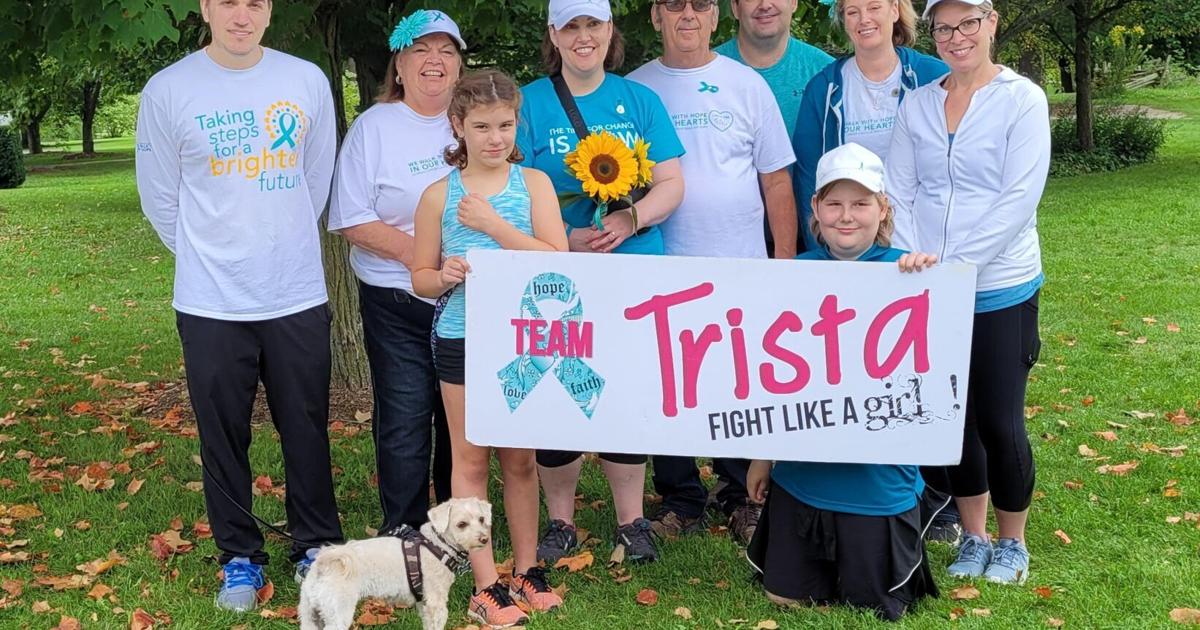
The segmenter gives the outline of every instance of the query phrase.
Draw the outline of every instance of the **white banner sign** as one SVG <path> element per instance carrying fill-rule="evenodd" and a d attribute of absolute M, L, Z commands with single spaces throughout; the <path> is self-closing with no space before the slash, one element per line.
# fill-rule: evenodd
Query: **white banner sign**
<path fill-rule="evenodd" d="M 478 251 L 468 254 L 466 353 L 467 439 L 481 445 L 581 451 L 735 457 L 774 460 L 940 465 L 958 463 L 961 453 L 976 275 L 972 265 L 940 265 L 917 274 L 902 274 L 895 264 L 690 258 L 683 257 Z"/>

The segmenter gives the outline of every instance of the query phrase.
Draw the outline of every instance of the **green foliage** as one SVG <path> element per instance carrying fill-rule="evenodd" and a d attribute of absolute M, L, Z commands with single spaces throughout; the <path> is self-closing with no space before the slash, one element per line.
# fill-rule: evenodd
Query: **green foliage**
<path fill-rule="evenodd" d="M 1119 24 L 1113 27 L 1108 33 L 1106 37 L 1100 38 L 1093 48 L 1094 58 L 1097 68 L 1095 85 L 1096 95 L 1102 98 L 1118 96 L 1125 91 L 1125 85 L 1135 70 L 1139 68 L 1146 59 L 1150 47 L 1141 43 L 1146 31 L 1139 25 L 1128 27 Z"/>
<path fill-rule="evenodd" d="M 22 185 L 26 178 L 26 172 L 19 137 L 16 129 L 9 127 L 0 127 L 0 189 L 9 189 L 16 188 Z"/>
<path fill-rule="evenodd" d="M 1078 144 L 1074 114 L 1054 119 L 1052 126 L 1052 153 L 1051 176 L 1066 176 L 1092 172 L 1112 171 L 1153 160 L 1166 139 L 1166 121 L 1149 118 L 1144 111 L 1098 110 L 1095 115 L 1094 124 L 1095 151 L 1081 151 Z"/>

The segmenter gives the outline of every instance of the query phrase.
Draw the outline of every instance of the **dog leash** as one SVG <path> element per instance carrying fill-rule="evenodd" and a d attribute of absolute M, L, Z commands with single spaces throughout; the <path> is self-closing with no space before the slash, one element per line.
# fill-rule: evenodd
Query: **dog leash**
<path fill-rule="evenodd" d="M 213 484 L 223 496 L 242 512 L 250 517 L 259 524 L 280 536 L 302 547 L 309 548 L 319 548 L 323 546 L 322 544 L 317 544 L 299 540 L 283 530 L 266 521 L 244 507 L 235 499 L 225 489 L 217 480 L 215 476 L 210 470 L 205 461 L 201 458 L 201 464 L 203 472 L 207 477 L 209 482 Z"/>

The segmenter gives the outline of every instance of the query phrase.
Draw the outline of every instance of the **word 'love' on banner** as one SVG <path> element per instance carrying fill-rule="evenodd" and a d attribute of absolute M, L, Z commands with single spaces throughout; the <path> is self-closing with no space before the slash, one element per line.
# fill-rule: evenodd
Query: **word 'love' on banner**
<path fill-rule="evenodd" d="M 804 461 L 941 465 L 958 463 L 961 454 L 976 275 L 971 265 L 939 265 L 920 273 L 902 274 L 895 264 L 690 258 L 655 256 L 476 251 L 468 255 L 466 351 L 466 436 L 473 444 L 507 447 Z"/>

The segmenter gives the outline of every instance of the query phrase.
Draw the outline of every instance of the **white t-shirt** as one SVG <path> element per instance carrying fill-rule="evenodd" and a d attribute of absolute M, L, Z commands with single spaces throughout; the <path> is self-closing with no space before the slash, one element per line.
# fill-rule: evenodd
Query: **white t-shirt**
<path fill-rule="evenodd" d="M 705 66 L 689 69 L 669 68 L 656 59 L 640 67 L 626 77 L 650 87 L 661 97 L 686 152 L 681 159 L 686 191 L 681 205 L 662 226 L 667 254 L 718 257 L 763 258 L 767 257 L 763 227 L 764 210 L 758 175 L 783 169 L 796 161 L 780 110 L 768 85 L 755 70 L 719 54 Z"/>
<path fill-rule="evenodd" d="M 845 141 L 857 143 L 872 151 L 885 161 L 890 146 L 892 131 L 899 105 L 901 66 L 899 61 L 891 74 L 881 82 L 870 81 L 862 72 L 855 60 L 851 57 L 841 68 L 844 91 L 843 103 L 845 126 Z"/>
<path fill-rule="evenodd" d="M 216 63 L 201 49 L 154 75 L 143 90 L 136 132 L 136 177 L 143 211 L 176 259 L 173 307 L 182 313 L 223 320 L 254 321 L 283 317 L 327 302 L 318 223 L 328 197 L 336 150 L 335 112 L 328 81 L 317 65 L 265 48 L 263 57 L 253 68 L 232 71 Z"/>
<path fill-rule="evenodd" d="M 422 116 L 402 102 L 376 104 L 359 116 L 343 141 L 334 182 L 328 225 L 329 230 L 334 231 L 379 220 L 412 236 L 415 211 L 423 191 L 452 168 L 444 162 L 443 154 L 446 147 L 455 143 L 447 115 Z M 357 278 L 368 285 L 412 291 L 411 272 L 399 261 L 384 258 L 354 246 L 349 257 Z"/>

